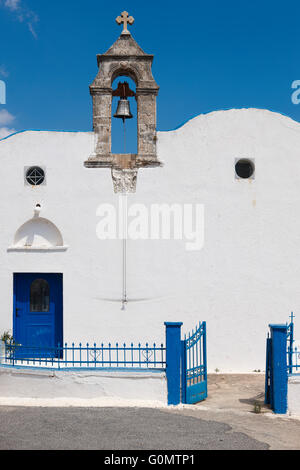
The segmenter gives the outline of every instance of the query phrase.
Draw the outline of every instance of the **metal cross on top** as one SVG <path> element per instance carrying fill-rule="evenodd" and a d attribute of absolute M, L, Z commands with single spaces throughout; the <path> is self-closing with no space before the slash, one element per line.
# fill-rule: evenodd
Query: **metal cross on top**
<path fill-rule="evenodd" d="M 130 34 L 130 33 L 127 28 L 128 23 L 130 25 L 132 25 L 134 23 L 134 19 L 131 15 L 130 17 L 127 11 L 125 11 L 121 13 L 121 16 L 116 17 L 116 21 L 120 26 L 123 22 L 123 29 L 122 34 Z"/>

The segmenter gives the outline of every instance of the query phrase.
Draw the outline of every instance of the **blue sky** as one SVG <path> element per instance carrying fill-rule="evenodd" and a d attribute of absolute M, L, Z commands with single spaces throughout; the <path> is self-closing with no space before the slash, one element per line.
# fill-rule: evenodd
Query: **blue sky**
<path fill-rule="evenodd" d="M 144 51 L 155 55 L 153 67 L 154 77 L 161 88 L 158 100 L 158 130 L 169 130 L 177 127 L 187 120 L 199 114 L 221 109 L 249 107 L 265 108 L 285 114 L 300 122 L 300 106 L 292 103 L 292 82 L 300 79 L 300 1 L 238 0 L 187 1 L 183 3 L 175 0 L 145 2 L 135 0 L 107 2 L 99 0 L 0 0 L 0 79 L 5 81 L 7 86 L 7 100 L 5 105 L 0 105 L 0 135 L 13 130 L 33 129 L 74 130 L 90 131 L 92 127 L 92 110 L 88 87 L 97 73 L 96 53 L 104 53 L 118 37 L 122 29 L 114 20 L 125 9 L 135 18 L 135 24 L 130 29 L 132 34 Z"/>

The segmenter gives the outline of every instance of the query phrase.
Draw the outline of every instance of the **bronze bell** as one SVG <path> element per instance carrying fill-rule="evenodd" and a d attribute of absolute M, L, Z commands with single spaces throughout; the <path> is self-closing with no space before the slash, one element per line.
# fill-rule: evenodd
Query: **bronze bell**
<path fill-rule="evenodd" d="M 133 118 L 133 117 L 130 110 L 130 104 L 127 98 L 125 97 L 123 97 L 119 100 L 116 112 L 114 115 L 115 118 L 122 118 L 124 123 L 125 119 L 129 119 Z"/>

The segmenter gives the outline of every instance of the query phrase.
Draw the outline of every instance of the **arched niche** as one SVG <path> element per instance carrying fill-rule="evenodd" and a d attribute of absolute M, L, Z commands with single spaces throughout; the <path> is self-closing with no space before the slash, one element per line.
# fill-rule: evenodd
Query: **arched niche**
<path fill-rule="evenodd" d="M 20 227 L 15 234 L 13 245 L 9 249 L 9 251 L 38 251 L 36 250 L 45 251 L 63 251 L 68 248 L 64 244 L 62 234 L 55 224 L 45 218 L 38 217 L 34 217 L 29 220 Z"/>

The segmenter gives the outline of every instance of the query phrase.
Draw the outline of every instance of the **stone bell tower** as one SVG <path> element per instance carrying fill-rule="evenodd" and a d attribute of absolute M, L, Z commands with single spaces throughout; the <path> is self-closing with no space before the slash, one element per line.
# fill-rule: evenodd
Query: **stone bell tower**
<path fill-rule="evenodd" d="M 106 53 L 97 56 L 99 71 L 94 81 L 90 87 L 90 92 L 93 99 L 93 126 L 95 134 L 95 145 L 94 152 L 83 165 L 88 168 L 111 168 L 115 192 L 135 192 L 137 175 L 139 168 L 162 166 L 157 158 L 156 147 L 156 98 L 158 94 L 159 88 L 152 75 L 152 69 L 153 55 L 146 54 L 134 40 L 127 28 L 127 24 L 133 24 L 134 19 L 124 12 L 116 20 L 118 24 L 123 24 L 123 32 L 117 40 Z M 138 154 L 111 154 L 111 145 L 112 95 L 113 97 L 112 83 L 119 76 L 128 76 L 136 83 L 135 97 L 137 101 L 137 132 Z"/>

